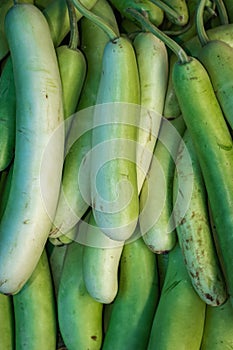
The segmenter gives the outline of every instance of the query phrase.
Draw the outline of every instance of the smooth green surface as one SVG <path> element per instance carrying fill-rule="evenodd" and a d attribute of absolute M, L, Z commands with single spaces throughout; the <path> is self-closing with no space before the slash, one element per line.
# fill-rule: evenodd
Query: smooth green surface
<path fill-rule="evenodd" d="M 83 246 L 77 242 L 74 241 L 67 246 L 60 282 L 58 293 L 58 318 L 61 334 L 65 344 L 69 350 L 85 349 L 98 350 L 101 348 L 102 338 L 102 315 L 103 305 L 92 298 L 87 291 L 83 278 L 82 267 Z"/>
<path fill-rule="evenodd" d="M 176 349 L 187 350 L 199 350 L 202 337 L 205 318 L 205 313 L 206 305 L 200 298 L 194 290 L 184 264 L 182 253 L 178 243 L 170 253 L 169 251 L 168 264 L 164 282 L 151 329 L 149 344 L 147 349 L 150 350 L 155 349 L 172 350 Z"/>
<path fill-rule="evenodd" d="M 141 237 L 133 241 L 125 244 L 121 258 L 119 278 L 119 290 L 115 300 L 113 302 L 103 345 L 103 350 L 124 350 L 147 349 L 148 340 L 155 310 L 157 305 L 159 295 L 158 286 L 158 275 L 156 259 L 154 254 L 146 246 Z M 136 229 L 137 235 L 139 233 Z"/>
<path fill-rule="evenodd" d="M 20 292 L 13 296 L 14 311 L 15 319 L 15 338 L 16 350 L 36 350 L 40 349 L 49 350 L 56 350 L 57 330 L 56 309 L 53 285 L 51 273 L 46 251 L 44 250 L 38 263 L 30 278 L 21 290 Z"/>

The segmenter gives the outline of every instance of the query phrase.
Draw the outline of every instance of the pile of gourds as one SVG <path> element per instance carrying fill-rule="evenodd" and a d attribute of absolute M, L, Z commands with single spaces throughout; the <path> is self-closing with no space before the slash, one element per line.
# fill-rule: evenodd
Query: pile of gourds
<path fill-rule="evenodd" d="M 230 0 L 84 0 L 2 0 L 0 7 L 0 348 L 8 350 L 62 350 L 131 350 L 157 349 L 221 350 L 233 348 L 233 145 L 232 140 L 233 112 L 233 5 Z"/>

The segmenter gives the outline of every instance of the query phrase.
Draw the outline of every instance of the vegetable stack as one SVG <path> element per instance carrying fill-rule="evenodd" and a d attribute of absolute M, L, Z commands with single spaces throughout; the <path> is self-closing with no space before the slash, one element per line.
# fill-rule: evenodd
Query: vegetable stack
<path fill-rule="evenodd" d="M 2 0 L 0 7 L 0 348 L 10 350 L 102 350 L 172 350 L 176 349 L 219 350 L 233 348 L 233 144 L 232 140 L 233 74 L 233 6 L 229 0 L 84 0 Z"/>

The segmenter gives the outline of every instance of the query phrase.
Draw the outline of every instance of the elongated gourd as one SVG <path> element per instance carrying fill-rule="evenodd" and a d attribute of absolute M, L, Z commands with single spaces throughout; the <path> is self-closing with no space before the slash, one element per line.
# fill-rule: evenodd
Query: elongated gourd
<path fill-rule="evenodd" d="M 119 273 L 119 288 L 118 293 L 111 307 L 110 313 L 102 349 L 105 350 L 120 350 L 125 349 L 129 350 L 140 349 L 146 349 L 148 342 L 154 314 L 159 297 L 158 276 L 156 257 L 154 253 L 149 250 L 140 236 L 140 231 L 138 226 L 134 233 L 136 239 L 125 243 L 121 257 Z"/>
<path fill-rule="evenodd" d="M 125 240 L 131 236 L 136 226 L 138 216 L 139 206 L 137 185 L 136 162 L 137 126 L 140 99 L 139 81 L 137 65 L 133 47 L 129 40 L 125 37 L 120 37 L 115 40 L 110 42 L 106 45 L 103 57 L 102 70 L 102 74 L 98 91 L 97 100 L 98 108 L 96 108 L 94 116 L 94 125 L 92 135 L 92 146 L 91 177 L 93 180 L 91 186 L 91 201 L 93 209 L 94 217 L 98 226 L 113 240 Z"/>
<path fill-rule="evenodd" d="M 176 158 L 179 144 L 183 133 L 185 129 L 185 124 L 181 115 L 180 117 L 170 121 L 162 118 L 161 126 L 156 145 L 154 151 L 150 169 L 149 170 L 142 189 L 140 197 L 140 214 L 139 221 L 143 239 L 148 248 L 155 253 L 160 254 L 168 252 L 174 247 L 177 237 L 172 213 L 173 209 L 173 203 L 172 199 L 173 191 L 173 182 Z"/>
<path fill-rule="evenodd" d="M 140 193 L 152 159 L 154 149 L 157 139 L 161 122 L 167 85 L 168 71 L 168 57 L 166 47 L 162 41 L 157 38 L 151 33 L 147 32 L 148 33 L 140 33 L 134 38 L 133 45 L 135 50 L 138 67 L 140 84 L 140 101 L 141 109 L 138 136 L 137 140 L 138 144 L 136 157 L 137 169 L 137 173 L 138 193 Z"/>
<path fill-rule="evenodd" d="M 205 316 L 206 305 L 204 301 L 202 301 L 195 291 L 191 283 L 191 281 L 184 263 L 182 253 L 178 242 L 172 251 L 169 252 L 167 269 L 159 301 L 154 317 L 147 350 L 158 349 L 164 349 L 168 350 L 181 349 L 199 350 L 202 338 Z"/>
<path fill-rule="evenodd" d="M 34 5 L 24 4 L 19 4 L 12 7 L 6 16 L 5 27 L 12 59 L 16 90 L 17 107 L 16 112 L 16 146 L 10 192 L 6 208 L 0 224 L 0 293 L 13 294 L 19 291 L 30 277 L 39 260 L 44 248 L 55 212 L 58 199 L 63 164 L 64 142 L 64 131 L 61 80 L 55 50 L 52 42 L 48 25 L 42 13 Z M 14 220 L 11 219 L 14 212 Z"/>
<path fill-rule="evenodd" d="M 99 16 L 94 15 L 84 6 L 77 0 L 73 0 L 76 8 L 88 18 L 92 20 L 103 29 L 109 36 L 109 41 L 106 45 L 103 55 L 101 77 L 98 89 L 96 104 L 94 112 L 92 134 L 91 167 L 90 175 L 92 180 L 91 183 L 91 204 L 95 220 L 100 229 L 110 238 L 114 240 L 124 241 L 130 237 L 133 233 L 137 224 L 139 207 L 137 184 L 136 161 L 137 128 L 140 99 L 140 92 L 138 71 L 135 53 L 132 44 L 128 38 L 124 36 L 120 36 Z"/>
<path fill-rule="evenodd" d="M 62 270 L 58 292 L 58 319 L 60 331 L 65 344 L 69 350 L 86 349 L 98 350 L 101 348 L 102 340 L 102 316 L 103 304 L 98 302 L 91 297 L 86 288 L 83 277 L 82 266 L 83 250 L 84 246 L 78 242 L 74 241 L 67 246 L 67 247 Z"/>
<path fill-rule="evenodd" d="M 83 249 L 83 277 L 87 290 L 92 297 L 94 299 L 101 303 L 108 304 L 114 300 L 118 291 L 118 268 L 123 248 L 123 243 L 118 241 L 114 241 L 109 238 L 97 227 L 92 213 L 91 212 L 85 239 L 85 245 Z"/>
<path fill-rule="evenodd" d="M 173 73 L 174 86 L 185 121 L 191 135 L 201 168 L 213 216 L 213 220 L 216 226 L 217 235 L 221 252 L 222 252 L 224 261 L 224 273 L 226 274 L 227 286 L 231 295 L 233 292 L 231 273 L 232 269 L 232 252 L 229 248 L 229 244 L 233 241 L 233 222 L 231 213 L 233 209 L 233 188 L 231 179 L 233 166 L 233 148 L 231 135 L 218 102 L 208 74 L 205 69 L 199 61 L 193 58 L 188 65 L 184 65 L 176 64 Z"/>
<path fill-rule="evenodd" d="M 44 250 L 37 265 L 29 279 L 20 292 L 19 292 L 13 296 L 13 300 L 15 320 L 15 350 L 36 350 L 38 349 L 51 350 L 56 350 L 57 330 L 56 309 L 54 292 L 50 268 L 46 251 Z"/>
<path fill-rule="evenodd" d="M 220 266 L 220 263 L 216 251 L 209 219 L 207 196 L 206 190 L 201 170 L 194 146 L 188 129 L 183 136 L 184 143 L 180 144 L 178 155 L 176 162 L 176 169 L 173 186 L 174 194 L 174 201 L 177 200 L 177 204 L 174 213 L 174 219 L 176 223 L 177 234 L 184 258 L 185 264 L 193 285 L 200 298 L 207 304 L 214 306 L 223 304 L 227 298 L 227 294 L 225 282 Z M 184 152 L 188 152 L 192 161 L 188 165 Z M 190 191 L 190 187 L 192 188 L 190 200 L 187 205 L 187 191 Z M 180 214 L 184 206 L 187 208 L 184 215 Z M 182 195 L 178 194 L 178 182 L 180 187 Z M 190 176 L 191 172 L 193 176 L 191 180 Z"/>

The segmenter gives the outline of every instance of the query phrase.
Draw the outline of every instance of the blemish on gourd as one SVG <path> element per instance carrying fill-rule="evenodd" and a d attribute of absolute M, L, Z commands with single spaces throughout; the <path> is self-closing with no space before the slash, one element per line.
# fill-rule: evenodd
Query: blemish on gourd
<path fill-rule="evenodd" d="M 150 124 L 148 136 L 148 141 L 149 143 L 152 139 L 152 119 L 153 119 L 151 115 L 150 111 L 148 111 L 148 115 L 150 120 Z"/>
<path fill-rule="evenodd" d="M 229 151 L 232 149 L 232 146 L 228 146 L 223 144 L 217 143 L 220 148 L 224 150 Z"/>
<path fill-rule="evenodd" d="M 126 178 L 127 180 L 129 178 L 129 174 L 125 173 L 126 172 L 121 172 L 121 176 Z"/>
<path fill-rule="evenodd" d="M 182 198 L 184 198 L 183 191 L 182 193 L 181 189 L 179 189 L 179 192 Z"/>
<path fill-rule="evenodd" d="M 199 272 L 197 271 L 194 272 L 190 271 L 190 275 L 194 278 L 199 280 Z"/>
<path fill-rule="evenodd" d="M 175 281 L 169 286 L 164 290 L 164 294 L 165 293 L 171 292 L 170 291 L 178 286 L 180 282 L 182 282 L 180 279 L 179 281 Z"/>
<path fill-rule="evenodd" d="M 7 283 L 7 279 L 3 280 L 1 283 L 0 281 L 0 286 L 5 285 L 3 284 Z M 6 295 L 8 294 L 3 293 Z"/>
<path fill-rule="evenodd" d="M 182 219 L 180 223 L 182 225 L 186 223 L 186 218 L 185 217 L 183 218 Z"/>
<path fill-rule="evenodd" d="M 205 296 L 208 300 L 213 301 L 214 300 L 212 296 L 208 293 L 205 293 Z M 218 304 L 218 301 L 217 302 Z"/>

